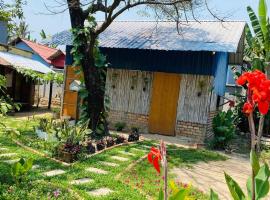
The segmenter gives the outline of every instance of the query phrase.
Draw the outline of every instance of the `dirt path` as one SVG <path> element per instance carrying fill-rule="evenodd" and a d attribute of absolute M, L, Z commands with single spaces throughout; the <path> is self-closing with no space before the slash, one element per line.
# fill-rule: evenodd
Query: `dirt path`
<path fill-rule="evenodd" d="M 176 168 L 172 169 L 172 173 L 176 174 L 176 179 L 184 183 L 191 183 L 195 187 L 209 194 L 210 188 L 219 194 L 220 200 L 230 200 L 232 199 L 228 190 L 224 176 L 224 171 L 236 180 L 243 190 L 246 192 L 246 181 L 248 177 L 251 172 L 251 169 L 249 165 L 249 159 L 235 156 L 231 156 L 228 160 L 224 161 L 209 162 L 207 163 L 201 162 L 195 165 L 191 168 Z M 268 197 L 267 200 L 270 200 L 270 197 Z"/>

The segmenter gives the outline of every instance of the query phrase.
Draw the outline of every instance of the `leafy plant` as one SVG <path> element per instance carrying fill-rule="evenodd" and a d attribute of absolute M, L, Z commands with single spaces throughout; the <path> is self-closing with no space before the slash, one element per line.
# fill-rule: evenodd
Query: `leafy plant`
<path fill-rule="evenodd" d="M 111 137 L 107 137 L 106 140 L 106 146 L 109 147 L 113 146 L 115 143 L 114 139 Z"/>
<path fill-rule="evenodd" d="M 24 181 L 27 175 L 32 168 L 33 164 L 33 160 L 31 158 L 27 159 L 21 158 L 19 161 L 12 165 L 11 170 L 11 174 L 16 184 L 18 184 Z"/>
<path fill-rule="evenodd" d="M 250 161 L 252 169 L 252 173 L 251 177 L 248 178 L 246 186 L 248 192 L 246 196 L 236 181 L 231 177 L 228 174 L 224 173 L 225 175 L 226 182 L 232 197 L 235 200 L 259 200 L 265 198 L 269 192 L 269 180 L 270 174 L 269 167 L 267 163 L 265 163 L 261 166 L 255 152 L 252 150 L 250 154 Z M 217 200 L 219 199 L 217 194 L 212 190 L 210 192 L 210 200 Z"/>
<path fill-rule="evenodd" d="M 100 151 L 104 149 L 105 149 L 106 145 L 104 141 L 105 140 L 99 140 L 98 142 L 97 140 L 96 146 L 98 151 Z"/>
<path fill-rule="evenodd" d="M 117 131 L 121 131 L 126 127 L 126 123 L 124 122 L 117 122 L 115 125 L 116 132 Z"/>
<path fill-rule="evenodd" d="M 116 142 L 115 140 L 116 144 L 124 143 L 126 139 L 125 138 L 124 136 L 119 136 L 119 134 L 116 138 Z"/>
<path fill-rule="evenodd" d="M 88 141 L 87 143 L 86 150 L 87 148 L 87 153 L 88 153 L 92 154 L 96 152 L 96 148 L 95 147 L 91 141 Z"/>
<path fill-rule="evenodd" d="M 218 113 L 213 119 L 212 125 L 214 134 L 214 138 L 210 141 L 210 147 L 215 148 L 222 148 L 224 149 L 233 138 L 235 134 L 235 129 L 233 113 L 231 110 L 229 110 L 226 112 L 223 111 Z"/>

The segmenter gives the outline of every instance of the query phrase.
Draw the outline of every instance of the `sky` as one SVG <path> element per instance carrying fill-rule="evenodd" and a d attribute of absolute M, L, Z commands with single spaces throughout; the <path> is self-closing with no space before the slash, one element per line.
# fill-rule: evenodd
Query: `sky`
<path fill-rule="evenodd" d="M 26 20 L 29 25 L 29 28 L 31 32 L 31 36 L 34 38 L 40 39 L 39 34 L 43 28 L 47 34 L 52 35 L 56 33 L 70 28 L 70 20 L 68 11 L 63 12 L 56 15 L 52 15 L 45 7 L 44 2 L 46 2 L 46 5 L 50 6 L 56 9 L 54 0 L 27 0 L 27 5 L 24 6 L 24 12 Z M 257 8 L 258 0 L 208 0 L 209 6 L 212 12 L 217 13 L 221 17 L 226 17 L 226 20 L 241 20 L 248 21 L 248 16 L 245 8 L 249 5 L 257 12 Z M 145 16 L 145 7 L 141 6 L 136 8 L 131 9 L 120 16 L 116 20 L 154 20 L 153 14 L 152 16 L 151 13 L 147 12 L 149 16 Z M 213 20 L 213 17 L 209 13 L 206 8 L 202 8 L 199 10 L 195 11 L 195 15 L 201 20 Z M 97 21 L 102 19 L 100 15 L 97 15 Z M 270 8 L 270 0 L 266 0 L 269 5 Z M 59 11 L 63 11 L 62 7 L 57 10 Z M 11 0 L 5 0 L 8 1 L 13 1 Z"/>

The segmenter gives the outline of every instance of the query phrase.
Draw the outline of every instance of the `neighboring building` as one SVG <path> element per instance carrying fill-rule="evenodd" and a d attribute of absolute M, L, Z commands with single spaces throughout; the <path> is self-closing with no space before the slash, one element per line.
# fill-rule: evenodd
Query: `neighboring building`
<path fill-rule="evenodd" d="M 107 73 L 106 92 L 110 99 L 109 123 L 112 129 L 117 122 L 125 122 L 128 130 L 134 126 L 139 127 L 141 132 L 147 132 L 173 136 L 177 135 L 190 137 L 201 143 L 211 135 L 212 119 L 222 103 L 222 98 L 225 94 L 228 65 L 242 65 L 243 61 L 244 35 L 245 22 L 235 21 L 225 22 L 204 21 L 200 22 L 190 22 L 182 26 L 179 35 L 176 29 L 175 22 L 113 22 L 110 26 L 99 38 L 100 49 L 107 57 L 109 65 Z M 70 53 L 72 38 L 70 32 L 66 31 L 53 36 L 52 42 L 61 45 L 67 45 L 64 97 L 62 114 L 76 119 L 79 113 L 77 103 L 77 93 L 69 90 L 70 83 L 77 78 L 72 67 L 72 58 Z"/>
<path fill-rule="evenodd" d="M 33 54 L 31 52 L 19 49 L 11 46 L 5 45 L 0 44 L 0 74 L 5 76 L 7 80 L 7 92 L 13 100 L 21 105 L 21 110 L 29 110 L 34 103 L 35 89 L 35 84 L 33 81 L 19 73 L 18 73 L 16 69 L 19 68 L 31 69 L 37 72 L 42 73 L 46 73 L 53 72 L 52 70 L 43 64 L 37 61 L 32 59 Z"/>
<path fill-rule="evenodd" d="M 16 38 L 18 39 L 13 40 L 10 44 L 20 49 L 29 51 L 33 53 L 32 59 L 38 61 L 42 63 L 56 72 L 61 73 L 63 73 L 65 62 L 65 53 L 58 49 L 54 48 L 41 44 L 35 42 L 20 38 Z M 39 98 L 40 100 L 40 104 L 43 105 L 48 105 L 50 108 L 50 98 L 52 99 L 52 103 L 55 105 L 60 105 L 61 99 L 62 86 L 57 85 L 55 84 L 52 86 L 48 83 L 49 84 L 39 85 L 36 86 L 36 90 L 38 95 L 35 99 Z"/>
<path fill-rule="evenodd" d="M 14 40 L 10 43 L 10 44 L 20 49 L 29 51 L 33 52 L 33 56 L 32 59 L 36 60 L 42 63 L 48 67 L 53 69 L 54 70 L 59 70 L 64 69 L 65 61 L 65 54 L 61 50 L 54 48 L 41 44 L 31 41 L 24 39 L 18 38 Z"/>

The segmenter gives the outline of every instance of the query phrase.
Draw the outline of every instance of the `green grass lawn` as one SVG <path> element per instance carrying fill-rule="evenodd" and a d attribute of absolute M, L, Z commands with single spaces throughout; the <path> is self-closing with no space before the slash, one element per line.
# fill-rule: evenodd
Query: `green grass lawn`
<path fill-rule="evenodd" d="M 15 186 L 10 175 L 10 165 L 1 161 L 11 159 L 0 157 L 0 199 L 27 199 L 50 199 L 54 199 L 53 194 L 57 189 L 61 190 L 58 199 L 78 199 L 74 196 L 70 195 L 68 189 L 75 192 L 85 199 L 128 199 L 137 200 L 146 199 L 145 193 L 155 199 L 162 184 L 162 178 L 157 174 L 152 166 L 145 160 L 139 163 L 129 170 L 125 171 L 130 164 L 147 154 L 148 148 L 143 145 L 152 146 L 153 142 L 149 141 L 145 141 L 133 144 L 113 148 L 91 157 L 80 160 L 70 167 L 64 166 L 60 164 L 32 153 L 14 144 L 10 138 L 5 135 L 4 130 L 0 134 L 0 139 L 1 147 L 8 147 L 8 152 L 17 153 L 13 158 L 34 158 L 34 164 L 41 167 L 31 171 L 28 178 L 29 182 L 20 186 Z M 191 166 L 197 162 L 204 161 L 223 160 L 225 158 L 217 153 L 205 150 L 192 150 L 180 148 L 173 146 L 168 146 L 168 157 L 169 167 L 178 166 Z M 11 117 L 7 117 L 0 120 L 9 126 L 18 128 L 21 132 L 20 140 L 27 144 L 31 141 L 34 142 L 37 140 L 33 131 L 33 126 L 37 125 L 37 120 L 19 120 Z M 91 196 L 86 192 L 103 187 L 108 188 L 114 192 L 106 196 L 98 197 Z M 51 177 L 47 177 L 43 175 L 44 172 L 55 169 L 61 169 L 65 171 L 64 174 Z M 85 184 L 77 185 L 71 185 L 70 181 L 80 178 L 89 178 L 94 181 Z M 201 193 L 194 188 L 191 196 L 195 199 L 206 199 L 207 195 Z M 97 174 L 85 171 L 90 167 L 98 168 L 109 172 L 106 174 Z M 115 167 L 105 166 L 101 161 L 117 163 L 119 166 Z M 118 156 L 129 159 L 126 161 L 116 161 L 111 156 Z M 116 176 L 123 172 L 119 179 L 116 179 Z M 125 154 L 122 152 L 128 152 L 132 154 Z"/>

